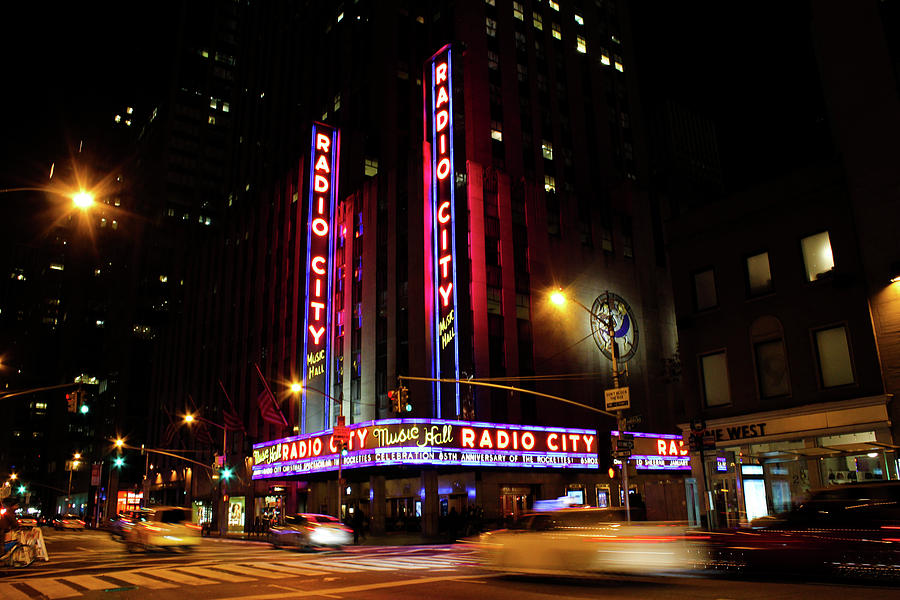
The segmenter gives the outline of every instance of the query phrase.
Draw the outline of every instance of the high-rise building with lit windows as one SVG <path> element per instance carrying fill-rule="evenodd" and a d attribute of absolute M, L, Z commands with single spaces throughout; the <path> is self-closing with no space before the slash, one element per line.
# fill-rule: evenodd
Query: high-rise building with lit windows
<path fill-rule="evenodd" d="M 603 409 L 604 390 L 617 383 L 630 388 L 632 427 L 671 433 L 677 406 L 672 384 L 678 361 L 674 318 L 658 218 L 646 193 L 647 162 L 627 9 L 620 2 L 472 0 L 464 2 L 255 3 L 234 5 L 233 85 L 226 189 L 214 208 L 220 220 L 215 237 L 192 261 L 185 278 L 184 319 L 157 360 L 156 399 L 167 407 L 151 414 L 152 427 L 161 438 L 184 411 L 199 410 L 219 424 L 233 411 L 246 426 L 225 435 L 228 462 L 251 458 L 251 444 L 330 429 L 341 415 L 350 426 L 394 416 L 388 396 L 400 376 L 468 378 L 529 389 Z M 569 404 L 514 391 L 407 381 L 411 417 L 614 430 L 615 420 Z M 331 303 L 332 319 L 324 390 L 314 386 L 292 395 L 289 384 L 319 375 L 319 355 L 304 351 L 313 289 L 309 273 L 325 265 L 307 250 L 314 212 L 324 210 L 310 190 L 319 185 L 309 174 L 323 169 L 310 138 L 314 120 L 339 130 L 340 152 L 328 166 L 337 170 Z M 463 469 L 442 501 L 465 504 L 466 488 L 491 518 L 517 513 L 538 499 L 559 496 L 580 485 L 586 503 L 597 504 L 596 485 L 613 485 L 606 473 L 577 476 L 551 470 L 514 473 Z M 266 513 L 270 495 L 288 503 L 283 508 L 338 511 L 324 478 L 313 476 L 267 486 L 265 481 L 232 485 L 231 497 L 244 496 L 249 517 Z M 390 516 L 413 508 L 419 485 L 389 478 L 386 492 L 361 472 L 344 471 L 352 480 L 349 505 L 360 507 L 387 493 Z M 199 500 L 209 493 L 166 469 L 152 477 L 151 494 L 172 500 L 183 489 Z M 169 442 L 218 451 L 221 432 L 212 428 L 212 444 L 186 428 L 179 428 Z M 607 321 L 590 315 L 613 313 L 619 373 L 612 374 Z M 263 418 L 259 405 L 270 404 L 267 385 L 287 425 Z M 645 486 L 658 489 L 683 483 L 661 475 Z M 552 292 L 563 291 L 569 301 L 563 308 L 549 302 Z M 675 515 L 684 509 L 662 503 L 658 515 Z"/>

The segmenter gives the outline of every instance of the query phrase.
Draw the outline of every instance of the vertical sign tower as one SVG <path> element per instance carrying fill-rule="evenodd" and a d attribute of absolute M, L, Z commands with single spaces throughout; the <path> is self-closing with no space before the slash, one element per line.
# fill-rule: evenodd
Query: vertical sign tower
<path fill-rule="evenodd" d="M 301 406 L 301 433 L 318 432 L 331 426 L 328 417 L 330 413 L 329 399 L 325 396 L 330 388 L 331 350 L 332 337 L 334 258 L 334 219 L 337 197 L 339 150 L 339 131 L 317 121 L 312 128 L 311 152 L 308 194 L 308 227 L 307 236 L 305 316 L 304 325 L 303 371 L 304 384 Z"/>
<path fill-rule="evenodd" d="M 430 141 L 430 152 L 426 194 L 426 202 L 432 203 L 426 213 L 431 215 L 431 245 L 430 268 L 433 278 L 432 310 L 433 346 L 432 369 L 434 378 L 459 379 L 459 347 L 458 324 L 459 316 L 457 264 L 458 260 L 456 199 L 455 192 L 453 73 L 457 58 L 453 47 L 449 43 L 434 54 L 426 64 L 424 81 L 429 82 L 425 90 L 425 137 L 426 149 Z M 444 409 L 454 416 L 460 414 L 459 383 L 437 383 L 434 388 L 434 416 L 441 419 Z"/>

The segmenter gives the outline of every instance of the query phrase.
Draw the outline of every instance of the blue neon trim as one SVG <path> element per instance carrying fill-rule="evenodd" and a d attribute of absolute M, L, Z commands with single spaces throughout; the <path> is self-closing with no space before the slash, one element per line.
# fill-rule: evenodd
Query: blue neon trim
<path fill-rule="evenodd" d="M 309 174 L 308 193 L 307 236 L 306 269 L 306 293 L 309 294 L 310 276 L 309 266 L 311 253 L 312 219 L 314 187 L 314 177 L 315 145 L 317 126 L 314 122 L 311 130 L 310 163 L 308 167 Z M 302 360 L 303 370 L 301 375 L 303 381 L 307 381 L 308 365 L 307 361 L 308 353 L 309 307 L 307 302 L 304 311 L 303 354 Z M 308 393 L 305 386 L 301 395 L 301 432 L 307 432 L 306 422 Z"/>
<path fill-rule="evenodd" d="M 433 320 L 434 340 L 433 375 L 435 379 L 440 378 L 439 324 L 440 320 L 439 291 L 439 265 L 437 209 L 438 199 L 438 185 L 436 173 L 437 152 L 436 145 L 436 129 L 434 88 L 436 79 L 435 57 L 432 57 L 431 68 L 431 87 L 428 94 L 431 101 L 429 108 L 432 126 L 431 151 L 431 175 L 432 231 L 433 235 L 432 262 L 434 287 L 433 291 L 434 305 L 434 316 Z M 435 382 L 433 386 L 434 392 L 433 413 L 437 418 L 441 418 L 441 383 Z"/>
<path fill-rule="evenodd" d="M 455 393 L 456 415 L 461 414 L 460 387 L 458 381 L 460 377 L 458 319 L 459 312 L 457 274 L 457 260 L 456 235 L 457 224 L 455 212 L 455 175 L 454 134 L 454 125 L 453 116 L 454 112 L 452 47 L 448 45 L 447 50 L 448 76 L 448 101 L 450 137 L 450 161 L 451 165 L 450 176 L 451 216 L 453 224 L 452 238 L 453 258 L 453 270 L 454 328 L 455 378 L 457 382 L 455 386 Z"/>

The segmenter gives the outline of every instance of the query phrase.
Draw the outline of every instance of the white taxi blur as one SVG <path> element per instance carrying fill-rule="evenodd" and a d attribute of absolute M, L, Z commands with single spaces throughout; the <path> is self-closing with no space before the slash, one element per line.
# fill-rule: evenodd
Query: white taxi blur
<path fill-rule="evenodd" d="M 140 521 L 135 522 L 132 526 L 123 532 L 124 541 L 128 550 L 132 552 L 157 548 L 173 550 L 177 549 L 189 551 L 201 543 L 201 533 L 200 526 L 192 522 L 192 513 L 190 508 L 167 506 L 158 506 L 142 512 Z"/>
<path fill-rule="evenodd" d="M 512 573 L 536 575 L 578 576 L 606 573 L 640 575 L 684 572 L 694 568 L 701 545 L 697 543 L 691 529 L 679 522 L 628 522 L 624 508 L 570 508 L 545 512 L 526 513 L 514 527 L 482 534 L 479 539 L 481 566 L 488 569 Z"/>

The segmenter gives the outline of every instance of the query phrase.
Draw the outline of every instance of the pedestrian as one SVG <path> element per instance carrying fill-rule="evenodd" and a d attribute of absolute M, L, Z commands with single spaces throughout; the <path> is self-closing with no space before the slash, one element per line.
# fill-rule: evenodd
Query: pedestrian
<path fill-rule="evenodd" d="M 351 525 L 353 532 L 354 540 L 354 544 L 357 545 L 359 544 L 359 539 L 362 526 L 361 511 L 357 509 L 352 516 L 350 525 Z"/>
<path fill-rule="evenodd" d="M 14 546 L 17 541 L 14 531 L 18 529 L 18 522 L 15 512 L 18 507 L 18 500 L 13 495 L 4 499 L 0 511 L 0 541 L 3 545 L 3 555 L 7 552 Z"/>
<path fill-rule="evenodd" d="M 448 515 L 447 521 L 448 531 L 450 542 L 454 542 L 457 537 L 459 522 L 459 516 L 457 512 L 456 507 L 453 507 Z"/>

